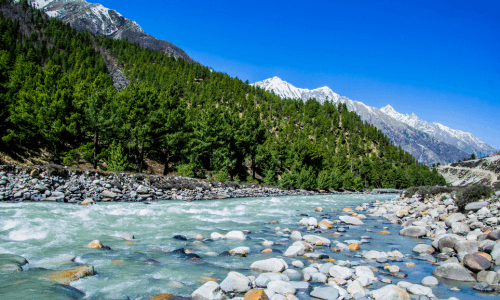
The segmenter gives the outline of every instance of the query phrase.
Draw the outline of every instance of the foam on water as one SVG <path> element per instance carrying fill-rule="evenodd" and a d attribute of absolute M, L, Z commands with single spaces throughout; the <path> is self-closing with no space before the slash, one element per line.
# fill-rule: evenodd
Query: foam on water
<path fill-rule="evenodd" d="M 9 219 L 4 221 L 3 230 L 8 230 L 14 228 L 19 225 L 19 222 L 15 220 L 11 220 Z"/>
<path fill-rule="evenodd" d="M 23 228 L 18 230 L 12 231 L 9 234 L 9 239 L 13 240 L 14 241 L 24 241 L 32 239 L 41 240 L 45 239 L 47 237 L 48 233 L 47 231 L 37 231 L 30 228 Z"/>

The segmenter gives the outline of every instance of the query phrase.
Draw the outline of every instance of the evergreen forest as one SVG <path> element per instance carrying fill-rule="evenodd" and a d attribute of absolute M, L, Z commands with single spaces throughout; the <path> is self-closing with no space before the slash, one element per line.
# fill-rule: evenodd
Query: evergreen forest
<path fill-rule="evenodd" d="M 357 114 L 348 111 L 345 105 L 327 102 L 322 105 L 314 99 L 305 101 L 281 98 L 241 80 L 196 63 L 191 64 L 122 40 L 77 31 L 64 23 L 30 7 L 26 0 L 16 4 L 9 0 L 1 0 L 0 5 L 0 117 L 1 152 L 20 155 L 45 152 L 50 153 L 50 162 L 72 166 L 84 161 L 94 167 L 137 172 L 151 172 L 151 162 L 162 166 L 161 173 L 203 178 L 209 176 L 219 180 L 245 181 L 280 186 L 284 188 L 323 189 L 405 188 L 411 186 L 446 184 L 443 177 L 395 145 L 375 127 L 363 121 Z M 124 90 L 116 91 L 104 57 L 108 55 L 131 82 Z"/>

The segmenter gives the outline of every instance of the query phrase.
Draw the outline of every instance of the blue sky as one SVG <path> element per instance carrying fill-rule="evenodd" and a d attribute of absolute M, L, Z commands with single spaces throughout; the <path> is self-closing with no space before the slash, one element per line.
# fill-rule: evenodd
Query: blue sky
<path fill-rule="evenodd" d="M 310 89 L 327 86 L 340 95 L 380 108 L 389 104 L 402 113 L 412 113 L 429 122 L 438 122 L 452 128 L 470 132 L 491 145 L 500 148 L 500 1 L 354 1 L 245 1 L 151 0 L 142 2 L 122 0 L 101 0 L 100 3 L 139 23 L 147 33 L 161 39 L 166 39 L 180 47 L 195 60 L 214 69 L 253 83 L 276 75 L 297 87 Z"/>

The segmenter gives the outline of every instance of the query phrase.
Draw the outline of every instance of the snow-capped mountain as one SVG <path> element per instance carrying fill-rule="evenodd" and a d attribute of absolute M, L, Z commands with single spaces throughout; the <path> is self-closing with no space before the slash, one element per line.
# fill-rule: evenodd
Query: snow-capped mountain
<path fill-rule="evenodd" d="M 431 135 L 406 124 L 390 116 L 378 108 L 368 106 L 361 102 L 351 100 L 345 97 L 340 96 L 327 87 L 311 90 L 297 88 L 277 77 L 273 77 L 253 84 L 266 90 L 271 91 L 283 98 L 289 98 L 306 100 L 313 97 L 323 104 L 327 99 L 336 104 L 341 103 L 345 103 L 349 111 L 354 111 L 364 120 L 378 128 L 396 144 L 406 151 L 410 153 L 421 162 L 425 164 L 443 163 L 455 162 L 471 155 L 454 146 L 444 142 Z"/>
<path fill-rule="evenodd" d="M 267 90 L 273 91 L 277 95 L 283 98 L 301 99 L 305 101 L 312 98 L 316 98 L 317 102 L 323 103 L 327 100 L 334 102 L 336 102 L 339 100 L 340 96 L 327 87 L 323 87 L 312 90 L 306 89 L 297 88 L 287 82 L 280 79 L 280 78 L 276 76 L 253 84 Z"/>
<path fill-rule="evenodd" d="M 470 133 L 450 128 L 437 122 L 429 123 L 419 118 L 413 113 L 411 115 L 398 113 L 394 108 L 388 105 L 380 110 L 384 112 L 395 119 L 408 125 L 416 129 L 429 134 L 470 154 L 474 153 L 477 157 L 481 157 L 489 155 L 497 150 L 493 146 L 481 141 L 476 137 Z"/>
<path fill-rule="evenodd" d="M 167 41 L 157 39 L 150 35 L 146 34 L 142 28 L 134 21 L 127 19 L 114 10 L 105 7 L 97 3 L 89 3 L 83 0 L 28 0 L 34 8 L 42 9 L 48 15 L 59 19 L 67 23 L 78 30 L 87 30 L 95 34 L 109 36 L 118 39 L 127 39 L 132 42 L 138 43 L 144 47 L 157 51 L 160 51 L 169 56 L 180 57 L 190 62 L 194 62 L 182 49 Z M 14 1 L 19 2 L 19 0 Z"/>

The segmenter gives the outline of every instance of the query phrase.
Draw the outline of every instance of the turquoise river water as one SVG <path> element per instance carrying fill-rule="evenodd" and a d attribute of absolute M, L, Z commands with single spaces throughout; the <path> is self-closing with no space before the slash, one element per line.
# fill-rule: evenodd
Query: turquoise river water
<path fill-rule="evenodd" d="M 0 299 L 147 299 L 150 295 L 165 293 L 188 296 L 207 280 L 216 280 L 220 283 L 232 269 L 247 275 L 258 275 L 249 269 L 253 261 L 277 257 L 293 243 L 286 235 L 276 234 L 276 227 L 296 230 L 302 228 L 298 225 L 302 212 L 320 220 L 323 214 L 334 221 L 342 212 L 332 212 L 330 208 L 354 207 L 364 202 L 391 199 L 395 195 L 326 195 L 322 196 L 307 196 L 231 199 L 196 202 L 168 201 L 148 203 L 101 203 L 91 206 L 81 206 L 62 203 L 36 203 L 32 202 L 0 203 L 0 253 L 9 253 L 23 256 L 30 262 L 23 267 L 23 272 L 12 272 L 0 274 Z M 412 254 L 411 249 L 418 243 L 431 243 L 427 240 L 410 239 L 398 235 L 399 225 L 385 223 L 382 219 L 367 217 L 364 226 L 349 226 L 344 236 L 338 238 L 332 235 L 335 229 L 323 231 L 322 235 L 334 241 L 358 240 L 365 235 L 373 236 L 370 243 L 361 245 L 362 250 L 389 251 L 395 247 L 405 254 Z M 40 274 L 45 273 L 44 269 L 61 270 L 88 264 L 93 265 L 97 274 L 71 283 L 71 288 L 40 280 Z M 446 299 L 452 296 L 462 299 L 492 299 L 491 296 L 474 294 L 470 285 L 441 281 L 440 286 L 433 289 L 437 297 Z M 418 284 L 423 277 L 430 275 L 435 266 L 427 262 L 406 258 L 401 262 L 396 262 L 408 276 L 405 280 Z M 226 233 L 232 230 L 249 230 L 248 239 L 244 241 L 198 241 L 193 238 L 197 233 L 209 238 L 212 232 Z M 240 246 L 251 247 L 252 253 L 246 257 L 210 256 L 205 253 L 211 252 L 220 253 Z M 321 250 L 337 260 L 360 261 L 354 255 L 363 252 L 334 253 L 326 246 Z M 200 256 L 200 260 L 192 261 L 172 251 L 179 248 L 189 249 Z M 114 250 L 99 250 L 82 247 L 97 239 Z M 261 254 L 263 240 L 274 241 L 274 253 Z M 125 234 L 132 234 L 136 237 L 132 243 L 119 237 Z M 390 235 L 376 234 L 384 226 L 389 227 Z M 389 278 L 395 283 L 400 280 L 382 272 L 376 276 Z M 404 267 L 404 262 L 416 262 L 417 267 L 410 268 Z M 187 236 L 187 241 L 173 239 L 174 234 Z M 317 206 L 325 208 L 323 213 L 317 213 L 312 210 Z M 463 290 L 459 293 L 449 291 L 455 285 Z M 70 255 L 77 257 L 72 262 L 66 258 Z M 382 282 L 369 288 L 383 287 Z M 273 220 L 279 221 L 278 225 L 268 224 Z M 305 258 L 296 258 L 305 262 L 309 264 Z M 287 257 L 290 266 L 293 259 Z"/>

